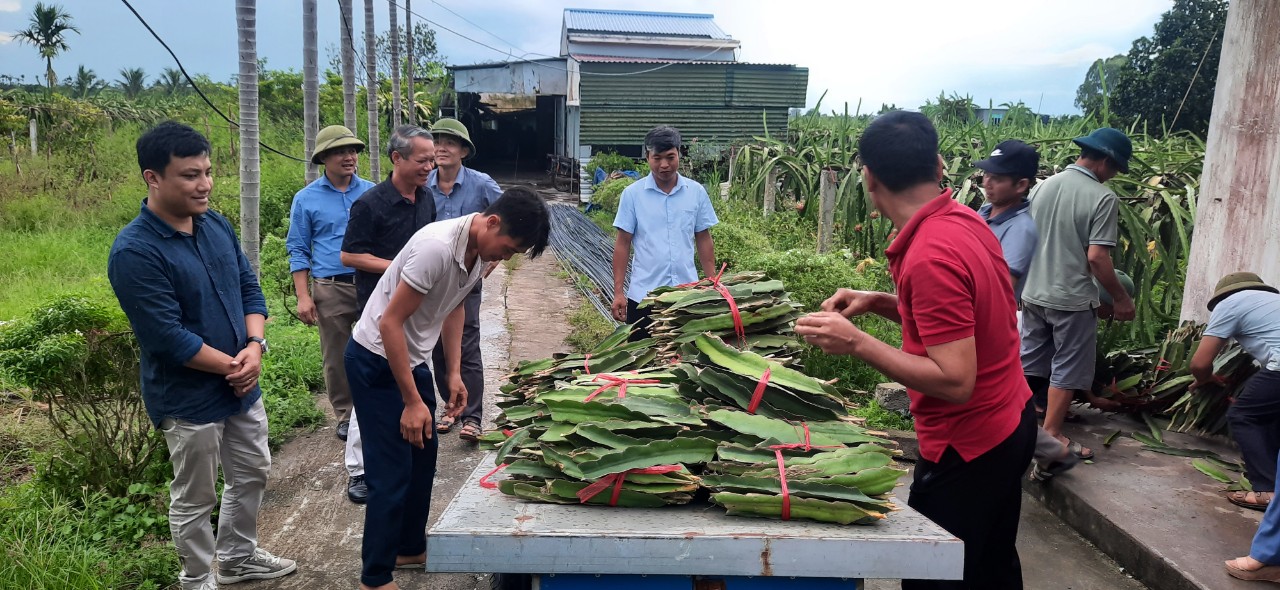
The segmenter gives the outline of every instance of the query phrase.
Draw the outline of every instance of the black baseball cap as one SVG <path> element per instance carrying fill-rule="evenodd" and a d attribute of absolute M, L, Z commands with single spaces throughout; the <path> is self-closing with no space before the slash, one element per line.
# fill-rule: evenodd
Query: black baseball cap
<path fill-rule="evenodd" d="M 1007 140 L 997 145 L 988 158 L 975 163 L 976 167 L 986 172 L 1011 176 L 1018 179 L 1025 178 L 1034 179 L 1038 170 L 1040 155 L 1033 147 L 1019 140 Z"/>

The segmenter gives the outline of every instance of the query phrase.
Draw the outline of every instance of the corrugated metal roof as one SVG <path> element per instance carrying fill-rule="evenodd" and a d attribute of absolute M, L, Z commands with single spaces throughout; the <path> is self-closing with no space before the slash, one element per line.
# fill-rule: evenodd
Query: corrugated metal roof
<path fill-rule="evenodd" d="M 589 63 L 657 64 L 672 63 L 706 64 L 742 63 L 729 60 L 697 60 L 693 61 L 669 58 L 645 58 L 622 56 L 613 56 L 582 54 L 572 54 L 569 56 L 580 62 Z"/>
<path fill-rule="evenodd" d="M 580 144 L 597 146 L 618 145 L 639 145 L 648 131 L 656 124 L 667 124 L 678 128 L 687 143 L 696 138 L 701 141 L 720 142 L 743 140 L 764 135 L 767 124 L 769 136 L 785 137 L 787 131 L 788 109 L 784 107 L 718 108 L 699 109 L 651 107 L 598 107 L 583 109 L 581 117 Z"/>
<path fill-rule="evenodd" d="M 711 14 L 648 12 L 616 10 L 581 9 L 565 9 L 564 14 L 565 28 L 569 31 L 610 33 L 662 35 L 719 39 L 731 39 L 731 37 L 716 25 Z"/>

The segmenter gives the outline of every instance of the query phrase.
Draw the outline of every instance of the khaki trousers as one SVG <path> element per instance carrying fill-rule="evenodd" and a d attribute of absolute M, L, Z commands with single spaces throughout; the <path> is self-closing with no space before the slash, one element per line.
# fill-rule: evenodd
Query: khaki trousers
<path fill-rule="evenodd" d="M 247 411 L 213 423 L 198 424 L 171 418 L 164 418 L 160 425 L 170 452 L 174 476 L 170 487 L 171 499 L 169 515 L 170 528 L 182 568 L 179 579 L 183 588 L 196 588 L 210 576 L 214 556 L 223 563 L 252 555 L 257 545 L 257 519 L 264 493 L 271 461 L 267 438 L 268 428 L 264 406 L 260 399 Z M 216 480 L 221 465 L 224 483 L 216 540 L 211 521 L 212 511 L 217 502 Z"/>
<path fill-rule="evenodd" d="M 327 394 L 338 422 L 351 420 L 352 401 L 344 365 L 343 354 L 353 328 L 360 316 L 357 306 L 356 289 L 354 285 L 326 279 L 314 279 L 312 287 L 312 297 L 316 306 L 323 361 L 323 369 Z"/>

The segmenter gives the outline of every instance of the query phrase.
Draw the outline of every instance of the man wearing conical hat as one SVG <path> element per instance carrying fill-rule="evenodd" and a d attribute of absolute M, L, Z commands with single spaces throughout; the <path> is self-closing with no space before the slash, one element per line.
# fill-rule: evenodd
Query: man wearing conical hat
<path fill-rule="evenodd" d="M 319 327 L 326 391 L 338 422 L 337 437 L 347 441 L 353 405 L 344 366 L 343 353 L 355 322 L 359 319 L 355 281 L 355 270 L 341 263 L 340 254 L 351 207 L 357 199 L 376 184 L 357 176 L 358 155 L 366 145 L 348 129 L 339 125 L 324 127 L 317 135 L 312 163 L 323 166 L 323 174 L 296 194 L 291 207 L 289 232 L 286 241 L 297 302 L 298 317 L 306 324 Z M 366 493 L 362 484 L 363 470 L 349 474 L 355 484 L 353 501 L 362 501 Z"/>
<path fill-rule="evenodd" d="M 1231 339 L 1235 339 L 1245 351 L 1251 355 L 1262 369 L 1250 378 L 1228 411 L 1231 436 L 1238 442 L 1245 465 L 1245 473 L 1254 491 L 1229 493 L 1227 499 L 1237 505 L 1257 510 L 1266 510 L 1276 489 L 1277 460 L 1280 455 L 1280 294 L 1253 272 L 1236 272 L 1224 276 L 1218 283 L 1208 305 L 1211 315 L 1203 337 L 1189 366 L 1196 379 L 1196 387 L 1209 383 L 1221 383 L 1222 379 L 1214 374 L 1213 365 L 1215 358 Z M 1280 535 L 1269 553 L 1280 557 Z"/>

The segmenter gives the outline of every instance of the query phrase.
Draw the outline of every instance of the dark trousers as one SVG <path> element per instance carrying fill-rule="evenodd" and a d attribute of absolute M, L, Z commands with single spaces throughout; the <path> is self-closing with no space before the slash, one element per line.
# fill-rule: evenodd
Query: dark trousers
<path fill-rule="evenodd" d="M 464 304 L 466 316 L 461 346 L 461 377 L 468 394 L 467 404 L 460 417 L 462 422 L 473 421 L 482 425 L 483 411 L 484 369 L 480 343 L 480 311 L 482 300 L 482 289 L 480 284 L 466 297 Z M 433 350 L 433 367 L 437 389 L 441 398 L 447 406 L 449 398 L 448 378 L 444 354 L 443 338 Z"/>
<path fill-rule="evenodd" d="M 996 447 L 967 463 L 949 446 L 937 464 L 923 459 L 916 464 L 908 505 L 927 517 L 964 542 L 964 581 L 902 580 L 902 590 L 1021 590 L 1023 586 L 1016 544 L 1021 502 L 1021 479 L 1032 458 L 1034 448 L 1036 424 L 1033 407 L 1029 402 L 1024 409 L 1017 429 Z"/>
<path fill-rule="evenodd" d="M 351 340 L 344 355 L 345 365 L 360 426 L 365 466 L 365 480 L 369 490 L 363 534 L 361 583 L 374 587 L 391 583 L 397 555 L 414 556 L 424 554 L 426 547 L 426 528 L 436 467 L 438 442 L 434 436 L 426 441 L 423 449 L 416 448 L 403 438 L 400 431 L 400 420 L 405 406 L 387 360 Z M 423 363 L 412 370 L 418 392 L 430 411 L 434 411 L 436 405 L 431 370 Z"/>
<path fill-rule="evenodd" d="M 1272 492 L 1276 490 L 1277 458 L 1280 453 L 1280 371 L 1271 371 L 1263 369 L 1250 377 L 1240 394 L 1228 410 L 1228 419 L 1231 434 L 1240 448 L 1245 465 L 1245 473 L 1254 490 Z"/>
<path fill-rule="evenodd" d="M 627 299 L 627 307 L 626 322 L 635 326 L 628 340 L 633 342 L 651 337 L 648 330 L 652 322 L 651 317 L 651 308 L 639 309 L 637 302 Z"/>

